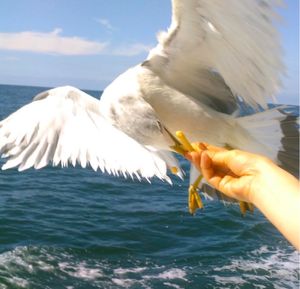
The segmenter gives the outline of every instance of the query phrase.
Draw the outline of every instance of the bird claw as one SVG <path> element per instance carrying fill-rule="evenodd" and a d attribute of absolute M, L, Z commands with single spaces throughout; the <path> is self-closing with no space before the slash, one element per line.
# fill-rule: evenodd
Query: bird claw
<path fill-rule="evenodd" d="M 203 204 L 202 200 L 198 192 L 196 187 L 195 187 L 194 184 L 190 185 L 188 192 L 189 192 L 188 201 L 189 212 L 193 215 L 194 215 L 197 209 L 201 209 L 204 207 Z"/>
<path fill-rule="evenodd" d="M 175 175 L 177 175 L 179 171 L 180 170 L 176 167 L 170 167 L 170 171 Z"/>
<path fill-rule="evenodd" d="M 254 205 L 251 203 L 246 202 L 242 201 L 240 201 L 239 204 L 241 213 L 243 217 L 245 216 L 247 211 L 249 211 L 251 213 L 255 212 L 254 211 Z"/>
<path fill-rule="evenodd" d="M 198 187 L 202 179 L 202 175 L 200 175 L 195 181 L 194 183 L 190 185 L 188 192 L 188 202 L 189 212 L 194 215 L 197 209 L 200 209 L 204 207 L 203 204 L 202 200 L 197 190 Z M 185 155 L 185 153 L 194 151 L 198 151 L 197 146 L 190 143 L 183 132 L 181 131 L 176 131 L 176 136 L 179 142 L 175 144 L 172 148 L 177 152 L 182 155 Z"/>

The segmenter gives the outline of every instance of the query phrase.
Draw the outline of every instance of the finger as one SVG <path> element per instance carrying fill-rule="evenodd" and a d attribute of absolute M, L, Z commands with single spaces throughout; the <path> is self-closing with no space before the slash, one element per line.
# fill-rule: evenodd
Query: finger
<path fill-rule="evenodd" d="M 187 151 L 184 153 L 184 157 L 190 161 L 192 161 L 192 159 L 193 159 L 191 154 L 192 152 L 201 153 L 202 149 L 203 151 L 203 146 L 202 148 L 201 143 L 197 142 L 193 142 L 195 143 L 191 143 L 192 146 L 194 150 L 192 151 Z M 205 147 L 204 149 L 206 149 Z"/>
<path fill-rule="evenodd" d="M 215 146 L 207 143 L 201 142 L 203 143 L 200 143 L 202 147 L 205 147 L 205 149 L 213 152 L 226 151 L 227 151 L 227 149 L 223 147 L 221 147 Z"/>
<path fill-rule="evenodd" d="M 204 177 L 208 182 L 216 188 L 226 193 L 231 190 L 228 187 L 227 182 L 228 182 L 234 178 L 229 174 L 225 171 L 229 171 L 224 169 L 220 170 L 219 168 L 215 166 L 207 151 L 202 153 L 201 162 L 201 170 Z"/>
<path fill-rule="evenodd" d="M 237 154 L 239 153 L 235 150 L 229 150 L 231 151 L 226 150 L 222 150 L 222 151 L 215 152 L 207 151 L 208 154 L 211 159 L 212 163 L 212 167 L 213 166 L 218 169 L 218 171 L 228 172 L 232 172 L 234 175 L 241 176 L 243 173 L 243 167 L 245 163 L 245 158 L 243 157 L 239 157 Z"/>
<path fill-rule="evenodd" d="M 254 155 L 250 153 L 237 150 L 230 150 L 232 151 L 227 151 L 215 153 L 212 158 L 213 163 L 217 166 L 227 168 L 237 176 L 242 176 L 252 174 L 255 172 L 258 162 L 259 159 Z"/>
<path fill-rule="evenodd" d="M 241 178 L 228 169 L 227 163 L 232 156 L 232 153 L 226 152 L 226 156 L 224 152 L 220 152 L 213 154 L 208 151 L 202 152 L 201 161 L 201 170 L 204 177 L 210 184 L 228 196 L 242 201 L 249 200 L 245 196 L 245 187 L 247 189 L 247 185 L 252 177 L 248 176 Z M 222 153 L 222 156 L 217 156 Z M 210 156 L 211 153 L 212 159 Z"/>
<path fill-rule="evenodd" d="M 207 145 L 204 143 L 202 142 L 198 144 L 199 148 L 202 150 L 206 150 L 207 149 Z"/>
<path fill-rule="evenodd" d="M 217 188 L 219 188 L 220 183 L 224 177 L 225 174 L 221 171 L 217 170 L 219 169 L 215 167 L 212 161 L 212 160 L 207 152 L 203 152 L 201 159 L 201 170 L 204 177 L 207 181 Z"/>
<path fill-rule="evenodd" d="M 192 161 L 192 158 L 191 153 L 187 152 L 184 154 L 184 156 L 187 160 Z"/>
<path fill-rule="evenodd" d="M 209 181 L 215 174 L 215 173 L 214 169 L 212 165 L 212 161 L 210 157 L 206 151 L 204 151 L 201 156 L 200 163 L 200 165 L 201 171 L 205 179 Z"/>
<path fill-rule="evenodd" d="M 202 153 L 204 152 L 200 151 L 202 152 L 193 152 L 189 153 L 190 160 L 196 167 L 200 172 L 201 168 L 200 168 Z"/>

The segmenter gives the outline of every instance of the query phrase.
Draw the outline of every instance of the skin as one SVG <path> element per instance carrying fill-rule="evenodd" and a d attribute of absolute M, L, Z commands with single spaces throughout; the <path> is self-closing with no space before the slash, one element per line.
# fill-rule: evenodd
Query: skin
<path fill-rule="evenodd" d="M 200 149 L 196 152 L 191 152 L 186 154 L 186 158 L 192 162 L 202 173 L 205 179 L 214 187 L 228 196 L 238 200 L 253 203 L 285 237 L 298 250 L 300 250 L 300 199 L 299 182 L 295 177 L 279 167 L 270 160 L 262 156 L 238 150 L 228 150 L 212 146 L 204 143 L 196 144 Z"/>

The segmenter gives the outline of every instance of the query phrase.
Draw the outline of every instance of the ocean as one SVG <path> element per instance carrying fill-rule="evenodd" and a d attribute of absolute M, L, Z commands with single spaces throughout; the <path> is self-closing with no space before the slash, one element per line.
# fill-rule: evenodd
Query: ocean
<path fill-rule="evenodd" d="M 20 288 L 41 289 L 83 289 L 106 288 L 154 289 L 257 288 L 299 288 L 299 255 L 294 249 L 257 209 L 251 214 L 242 217 L 237 206 L 225 206 L 217 202 L 205 202 L 205 209 L 192 216 L 188 213 L 187 204 L 188 177 L 184 182 L 173 177 L 173 186 L 154 179 L 152 183 L 127 180 L 95 172 L 91 169 L 50 167 L 37 171 L 33 169 L 20 173 L 15 169 L 0 172 L 0 289 Z M 31 100 L 33 96 L 46 88 L 0 85 L 0 120 Z M 182 167 L 188 172 L 188 163 L 181 158 Z M 96 97 L 100 96 L 100 92 L 87 91 Z"/>

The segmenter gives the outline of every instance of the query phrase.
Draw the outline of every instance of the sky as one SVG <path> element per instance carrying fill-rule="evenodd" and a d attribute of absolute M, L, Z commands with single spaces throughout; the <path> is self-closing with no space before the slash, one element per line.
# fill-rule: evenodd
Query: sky
<path fill-rule="evenodd" d="M 0 5 L 0 83 L 54 87 L 62 85 L 72 85 L 82 89 L 102 90 L 117 76 L 130 67 L 144 60 L 147 56 L 149 50 L 156 45 L 156 33 L 167 28 L 170 24 L 171 12 L 171 0 L 46 0 L 1 0 Z M 278 26 L 282 40 L 286 70 L 286 75 L 283 80 L 283 88 L 277 97 L 279 103 L 297 104 L 299 95 L 299 0 L 286 0 L 286 7 L 278 10 L 283 19 Z"/>

